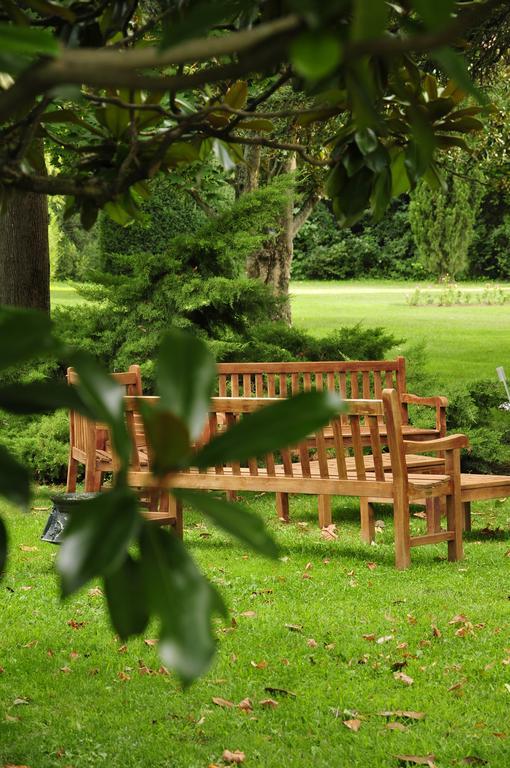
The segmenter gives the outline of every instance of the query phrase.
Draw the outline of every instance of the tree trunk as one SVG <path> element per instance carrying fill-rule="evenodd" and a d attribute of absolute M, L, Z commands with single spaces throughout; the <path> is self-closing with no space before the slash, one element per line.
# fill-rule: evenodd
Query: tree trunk
<path fill-rule="evenodd" d="M 288 293 L 290 280 L 290 272 L 293 254 L 293 202 L 292 197 L 287 204 L 281 218 L 278 223 L 281 228 L 279 235 L 273 240 L 267 242 L 262 250 L 251 255 L 247 261 L 247 273 L 249 278 L 257 278 L 267 285 L 271 286 L 281 301 L 277 319 L 281 319 L 290 325 L 291 321 L 291 311 Z"/>
<path fill-rule="evenodd" d="M 50 313 L 50 272 L 48 226 L 48 204 L 46 195 L 11 190 L 4 211 L 0 216 L 0 304 L 24 308 L 37 309 Z"/>

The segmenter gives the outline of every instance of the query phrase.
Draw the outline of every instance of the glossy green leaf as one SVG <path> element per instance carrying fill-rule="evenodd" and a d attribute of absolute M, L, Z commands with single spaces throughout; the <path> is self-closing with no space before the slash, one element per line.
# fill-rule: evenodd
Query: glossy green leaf
<path fill-rule="evenodd" d="M 114 488 L 113 490 L 81 503 L 73 510 L 64 534 L 64 539 L 58 556 L 57 565 L 61 578 L 62 592 L 64 596 L 72 594 L 95 576 L 106 576 L 120 568 L 126 556 L 127 549 L 139 530 L 141 523 L 136 495 L 126 488 Z"/>
<path fill-rule="evenodd" d="M 329 173 L 326 182 L 326 189 L 327 195 L 331 198 L 336 197 L 346 182 L 348 177 L 347 171 L 342 163 L 339 163 L 333 167 Z"/>
<path fill-rule="evenodd" d="M 239 123 L 238 128 L 239 129 L 261 132 L 270 132 L 274 130 L 274 124 L 271 120 L 265 119 L 243 119 L 243 121 Z"/>
<path fill-rule="evenodd" d="M 24 384 L 14 384 L 0 387 L 0 408 L 17 414 L 44 413 L 62 408 L 76 410 L 91 418 L 93 414 L 83 401 L 75 387 L 67 385 L 61 381 L 37 381 Z"/>
<path fill-rule="evenodd" d="M 208 668 L 215 650 L 215 642 L 212 634 L 211 621 L 213 613 L 225 613 L 225 608 L 217 592 L 200 572 L 183 544 L 174 534 L 146 523 L 140 539 L 141 549 L 141 561 L 150 608 L 161 618 L 159 653 L 165 663 L 177 671 L 184 683 L 188 684 Z"/>
<path fill-rule="evenodd" d="M 193 464 L 203 468 L 231 461 L 242 461 L 274 451 L 282 447 L 293 445 L 330 421 L 341 409 L 341 400 L 334 392 L 315 392 L 303 393 L 275 404 L 270 404 L 247 416 L 204 446 L 193 459 Z"/>
<path fill-rule="evenodd" d="M 0 49 L 3 53 L 30 56 L 44 55 L 53 57 L 57 55 L 59 51 L 58 42 L 49 30 L 32 27 L 20 26 L 3 22 L 0 22 Z"/>
<path fill-rule="evenodd" d="M 450 20 L 455 4 L 455 0 L 412 0 L 412 4 L 423 20 L 429 29 L 437 29 L 443 26 Z"/>
<path fill-rule="evenodd" d="M 357 173 L 365 164 L 365 159 L 355 144 L 350 144 L 342 159 L 342 162 L 348 176 L 351 177 Z M 340 190 L 340 186 L 336 193 L 337 195 Z"/>
<path fill-rule="evenodd" d="M 366 155 L 375 151 L 379 145 L 379 140 L 374 130 L 370 128 L 364 128 L 364 129 L 356 131 L 355 136 L 355 141 L 362 154 Z"/>
<path fill-rule="evenodd" d="M 26 467 L 21 464 L 0 444 L 0 495 L 12 502 L 21 506 L 27 506 L 30 499 L 30 475 Z"/>
<path fill-rule="evenodd" d="M 24 310 L 5 307 L 0 307 L 0 370 L 6 369 L 13 365 L 19 364 L 31 359 L 46 356 L 50 354 L 58 354 L 60 347 L 52 336 L 52 322 L 47 314 L 32 310 Z"/>
<path fill-rule="evenodd" d="M 340 190 L 336 198 L 339 206 L 343 214 L 347 217 L 363 213 L 368 204 L 372 188 L 374 178 L 374 174 L 370 169 L 363 167 L 351 178 L 347 180 L 345 184 Z"/>
<path fill-rule="evenodd" d="M 2 578 L 6 567 L 7 558 L 8 550 L 8 536 L 6 527 L 4 521 L 0 516 L 0 579 Z"/>
<path fill-rule="evenodd" d="M 128 554 L 126 558 L 118 568 L 104 577 L 104 584 L 110 617 L 114 628 L 116 632 L 123 641 L 133 635 L 141 634 L 147 626 L 150 616 L 146 591 L 140 562 L 135 560 Z"/>
<path fill-rule="evenodd" d="M 238 81 L 229 87 L 223 99 L 224 102 L 229 106 L 235 109 L 243 109 L 246 104 L 248 96 L 248 86 L 246 81 Z"/>
<path fill-rule="evenodd" d="M 474 116 L 466 115 L 467 116 L 462 116 L 457 119 L 447 119 L 441 123 L 441 125 L 437 127 L 445 131 L 454 131 L 462 133 L 469 133 L 481 130 L 485 127 L 483 123 Z"/>
<path fill-rule="evenodd" d="M 388 15 L 389 5 L 385 0 L 354 0 L 354 13 L 351 25 L 351 38 L 355 40 L 368 39 L 379 36 L 385 29 Z"/>
<path fill-rule="evenodd" d="M 279 550 L 276 543 L 266 530 L 263 520 L 241 503 L 232 503 L 211 494 L 192 490 L 176 489 L 172 492 L 178 499 L 194 508 L 211 519 L 213 523 L 253 549 L 263 555 L 273 558 L 278 556 Z"/>
<path fill-rule="evenodd" d="M 446 47 L 431 52 L 431 54 L 452 79 L 455 84 L 461 89 L 467 93 L 471 94 L 480 104 L 488 104 L 488 99 L 481 89 L 476 86 L 470 75 L 466 61 L 463 56 L 451 48 Z M 442 95 L 450 95 L 445 90 Z"/>
<path fill-rule="evenodd" d="M 216 381 L 216 364 L 213 356 L 206 344 L 194 336 L 174 328 L 165 335 L 160 348 L 156 375 L 157 389 L 161 399 L 161 408 L 174 414 L 187 426 L 191 440 L 196 440 L 203 430 L 207 416 L 209 403 Z"/>
<path fill-rule="evenodd" d="M 375 221 L 380 221 L 386 211 L 391 200 L 392 186 L 392 178 L 390 170 L 386 167 L 378 173 L 375 181 L 370 199 L 372 214 Z"/>
<path fill-rule="evenodd" d="M 409 191 L 411 186 L 405 163 L 405 152 L 400 150 L 393 156 L 391 164 L 392 188 L 392 196 L 397 197 Z"/>
<path fill-rule="evenodd" d="M 190 441 L 188 428 L 183 421 L 172 413 L 150 405 L 141 401 L 140 409 L 144 423 L 147 438 L 153 454 L 152 469 L 155 475 L 161 476 L 185 464 L 190 452 Z"/>
<path fill-rule="evenodd" d="M 318 31 L 305 31 L 291 43 L 290 54 L 293 67 L 298 74 L 310 80 L 323 78 L 334 70 L 341 61 L 342 53 L 342 45 L 338 38 L 328 32 Z"/>
<path fill-rule="evenodd" d="M 459 148 L 466 152 L 470 152 L 470 147 L 462 137 L 455 136 L 436 134 L 436 140 L 438 148 Z"/>

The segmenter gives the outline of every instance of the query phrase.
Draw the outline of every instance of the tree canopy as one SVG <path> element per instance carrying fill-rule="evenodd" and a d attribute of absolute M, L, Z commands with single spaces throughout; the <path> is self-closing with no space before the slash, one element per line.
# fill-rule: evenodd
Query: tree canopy
<path fill-rule="evenodd" d="M 423 176 L 433 185 L 441 184 L 439 153 L 452 147 L 467 148 L 462 135 L 480 129 L 480 105 L 461 106 L 467 93 L 477 94 L 458 48 L 463 38 L 507 5 L 499 0 L 475 2 L 358 0 L 263 2 L 256 0 L 202 0 L 118 3 L 113 0 L 47 1 L 29 0 L 19 5 L 5 0 L 0 3 L 1 76 L 0 109 L 0 182 L 4 197 L 13 189 L 68 196 L 68 213 L 80 211 L 83 226 L 91 226 L 102 206 L 121 224 L 138 215 L 141 200 L 150 193 L 146 182 L 160 172 L 168 172 L 214 152 L 228 164 L 242 161 L 242 147 L 259 145 L 296 152 L 301 161 L 329 169 L 328 191 L 340 222 L 352 225 L 367 209 L 380 218 L 394 195 L 409 190 Z M 304 130 L 295 141 L 272 135 L 276 118 L 306 127 L 336 117 L 333 135 L 311 147 Z M 288 82 L 307 93 L 307 105 L 267 111 L 265 102 Z M 53 163 L 49 175 L 43 172 L 33 147 L 42 136 Z M 450 79 L 437 80 L 438 66 Z M 421 70 L 424 57 L 434 65 Z"/>

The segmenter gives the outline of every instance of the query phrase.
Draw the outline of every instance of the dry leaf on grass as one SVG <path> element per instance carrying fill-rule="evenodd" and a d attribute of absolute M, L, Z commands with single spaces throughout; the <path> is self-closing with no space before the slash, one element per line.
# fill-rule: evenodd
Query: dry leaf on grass
<path fill-rule="evenodd" d="M 239 614 L 240 616 L 248 618 L 253 618 L 257 616 L 256 612 L 252 610 L 248 610 Z"/>
<path fill-rule="evenodd" d="M 421 720 L 425 718 L 425 713 L 417 711 L 401 710 L 397 710 L 393 711 L 382 711 L 378 714 L 383 717 L 392 717 L 408 719 L 413 720 Z"/>
<path fill-rule="evenodd" d="M 128 649 L 128 645 L 124 644 L 120 646 L 117 651 L 118 653 L 123 654 L 127 653 Z"/>
<path fill-rule="evenodd" d="M 10 764 L 6 764 L 2 767 L 5 768 L 28 768 L 30 767 L 26 765 Z"/>
<path fill-rule="evenodd" d="M 119 680 L 123 681 L 127 681 L 131 680 L 131 679 L 130 675 L 122 671 L 120 672 L 119 672 L 117 676 Z"/>
<path fill-rule="evenodd" d="M 301 632 L 303 628 L 303 625 L 299 624 L 291 624 L 287 623 L 283 626 L 289 630 L 295 632 Z"/>
<path fill-rule="evenodd" d="M 265 708 L 274 708 L 278 707 L 279 703 L 273 699 L 269 698 L 268 699 L 264 699 L 259 702 L 260 706 L 264 707 Z"/>
<path fill-rule="evenodd" d="M 28 642 L 21 647 L 26 648 L 33 648 L 37 646 L 38 644 L 38 640 L 35 639 Z"/>
<path fill-rule="evenodd" d="M 321 529 L 321 537 L 326 540 L 335 540 L 339 538 L 336 532 L 336 527 L 335 523 L 325 527 Z"/>
<path fill-rule="evenodd" d="M 251 701 L 249 698 L 245 698 L 237 705 L 239 709 L 240 709 L 246 712 L 250 712 L 253 711 L 253 706 Z"/>
<path fill-rule="evenodd" d="M 311 638 L 307 640 L 307 646 L 311 648 L 316 648 L 318 645 L 317 641 L 315 639 Z"/>
<path fill-rule="evenodd" d="M 20 722 L 21 718 L 18 716 L 13 716 L 9 714 L 6 714 L 5 717 L 5 721 L 8 722 Z"/>
<path fill-rule="evenodd" d="M 377 564 L 374 562 L 367 562 L 366 564 L 368 569 L 370 570 L 374 570 L 377 568 Z"/>
<path fill-rule="evenodd" d="M 393 721 L 385 724 L 386 729 L 391 730 L 402 732 L 408 731 L 408 727 L 406 726 L 402 723 L 397 721 Z"/>
<path fill-rule="evenodd" d="M 72 660 L 78 659 L 80 655 L 79 653 L 75 651 L 71 651 L 69 655 L 69 658 Z"/>
<path fill-rule="evenodd" d="M 394 639 L 394 635 L 386 635 L 388 636 L 383 636 L 376 639 L 376 643 L 379 644 L 383 644 L 390 641 Z"/>
<path fill-rule="evenodd" d="M 19 546 L 20 550 L 24 552 L 33 552 L 38 551 L 38 547 L 34 546 L 22 545 Z"/>
<path fill-rule="evenodd" d="M 267 660 L 262 660 L 258 662 L 256 662 L 252 660 L 251 662 L 251 666 L 257 669 L 263 669 L 267 668 L 268 664 Z"/>
<path fill-rule="evenodd" d="M 144 638 L 144 644 L 147 646 L 152 647 L 157 645 L 159 640 L 155 639 L 146 638 L 145 640 Z"/>
<path fill-rule="evenodd" d="M 33 586 L 25 585 L 24 585 L 20 587 L 21 590 L 27 592 L 25 591 L 29 591 L 33 589 Z"/>
<path fill-rule="evenodd" d="M 212 697 L 212 702 L 217 706 L 225 708 L 232 708 L 234 707 L 234 703 L 221 697 Z"/>
<path fill-rule="evenodd" d="M 103 592 L 101 588 L 97 586 L 88 590 L 88 595 L 92 597 L 99 597 L 103 596 Z"/>
<path fill-rule="evenodd" d="M 82 628 L 85 626 L 85 622 L 83 621 L 80 622 L 75 620 L 76 619 L 72 619 L 67 622 L 67 623 L 71 628 L 77 630 Z"/>
<path fill-rule="evenodd" d="M 59 668 L 59 672 L 60 671 L 64 673 L 69 673 L 71 672 L 71 668 L 67 666 L 62 666 L 64 667 Z"/>
<path fill-rule="evenodd" d="M 449 625 L 453 625 L 467 622 L 468 620 L 466 616 L 462 614 L 458 614 L 453 617 L 448 623 Z"/>
<path fill-rule="evenodd" d="M 452 692 L 461 688 L 466 684 L 467 680 L 467 678 L 462 678 L 462 679 L 458 681 L 452 685 L 447 689 L 448 692 Z"/>
<path fill-rule="evenodd" d="M 442 634 L 440 630 L 435 624 L 431 625 L 432 631 L 432 635 L 437 638 L 439 638 L 443 635 Z"/>
<path fill-rule="evenodd" d="M 362 724 L 361 720 L 357 718 L 352 718 L 354 719 L 348 719 L 343 721 L 343 725 L 347 727 L 350 730 L 354 732 L 358 732 Z"/>
<path fill-rule="evenodd" d="M 414 683 L 414 679 L 411 677 L 402 672 L 395 672 L 393 676 L 395 680 L 399 681 L 406 685 L 411 685 Z"/>
<path fill-rule="evenodd" d="M 363 634 L 362 637 L 364 640 L 369 641 L 375 641 L 376 637 L 374 633 L 370 633 L 366 634 Z"/>
<path fill-rule="evenodd" d="M 296 698 L 296 693 L 293 692 L 286 689 L 281 688 L 277 688 L 269 686 L 266 686 L 264 691 L 275 696 L 281 695 L 283 696 L 287 696 L 292 698 Z"/>
<path fill-rule="evenodd" d="M 406 763 L 414 765 L 424 765 L 429 767 L 427 768 L 437 768 L 434 762 L 435 758 L 435 755 L 431 754 L 426 756 L 408 755 L 395 755 L 395 758 L 402 763 Z"/>
<path fill-rule="evenodd" d="M 237 750 L 233 751 L 225 749 L 223 753 L 222 758 L 224 761 L 232 763 L 237 764 L 244 762 L 245 758 L 245 753 L 241 751 Z"/>

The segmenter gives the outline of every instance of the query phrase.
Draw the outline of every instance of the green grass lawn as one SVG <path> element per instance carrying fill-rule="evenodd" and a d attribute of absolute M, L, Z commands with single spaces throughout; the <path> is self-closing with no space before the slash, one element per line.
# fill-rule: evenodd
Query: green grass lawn
<path fill-rule="evenodd" d="M 495 377 L 495 366 L 510 365 L 510 304 L 488 306 L 475 304 L 445 307 L 429 306 L 409 306 L 406 302 L 406 294 L 411 294 L 416 287 L 415 283 L 345 281 L 347 282 L 299 282 L 291 285 L 293 321 L 295 325 L 309 330 L 318 335 L 326 334 L 338 327 L 360 321 L 367 325 L 381 325 L 406 341 L 391 352 L 404 354 L 407 346 L 424 341 L 429 358 L 429 369 L 440 382 L 448 383 L 486 377 Z M 462 290 L 482 291 L 484 287 L 479 284 L 462 284 Z"/>
<path fill-rule="evenodd" d="M 267 520 L 282 548 L 280 561 L 269 562 L 247 552 L 189 514 L 184 538 L 198 561 L 225 598 L 233 621 L 218 625 L 218 655 L 210 672 L 184 693 L 173 676 L 160 669 L 156 649 L 139 638 L 122 647 L 110 627 L 96 582 L 65 603 L 60 602 L 54 572 L 55 548 L 38 540 L 48 512 L 48 495 L 42 491 L 29 515 L 1 506 L 9 524 L 12 556 L 0 590 L 0 764 L 35 768 L 135 768 L 204 768 L 221 764 L 224 749 L 244 751 L 246 766 L 317 768 L 398 768 L 397 755 L 434 755 L 437 768 L 477 765 L 505 768 L 510 764 L 510 696 L 509 539 L 510 505 L 477 504 L 473 533 L 467 537 L 465 561 L 448 564 L 443 546 L 417 548 L 410 570 L 398 573 L 393 567 L 391 515 L 382 507 L 377 513 L 386 523 L 375 547 L 360 544 L 356 503 L 337 499 L 333 510 L 339 539 L 325 542 L 318 530 L 314 498 L 294 498 L 291 507 L 292 524 L 284 527 L 275 520 L 272 496 L 258 495 L 252 504 Z M 378 714 L 382 711 L 410 710 L 425 714 L 420 720 Z M 236 705 L 248 697 L 254 710 L 245 712 Z M 215 706 L 213 696 L 232 702 L 234 707 Z M 412 678 L 412 685 L 394 678 L 397 670 Z M 360 721 L 359 731 L 353 733 L 343 722 Z M 268 698 L 277 702 L 275 709 L 259 703 Z M 145 639 L 155 638 L 156 627 L 150 628 Z M 424 523 L 413 517 L 414 527 Z"/>

